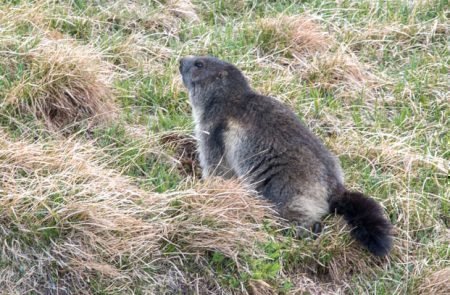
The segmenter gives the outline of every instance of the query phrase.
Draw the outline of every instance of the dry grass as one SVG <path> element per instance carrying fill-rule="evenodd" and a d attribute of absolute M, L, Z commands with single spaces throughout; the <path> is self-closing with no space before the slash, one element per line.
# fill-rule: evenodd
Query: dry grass
<path fill-rule="evenodd" d="M 318 238 L 307 243 L 303 241 L 298 241 L 299 247 L 297 255 L 302 256 L 302 263 L 291 266 L 286 265 L 283 269 L 284 275 L 292 280 L 293 286 L 290 294 L 345 294 L 353 290 L 349 283 L 353 279 L 372 280 L 382 271 L 390 267 L 392 263 L 402 263 L 406 248 L 396 242 L 395 248 L 387 258 L 381 258 L 373 257 L 370 253 L 365 250 L 354 240 L 349 235 L 350 229 L 342 218 L 330 217 L 323 221 L 324 229 Z"/>
<path fill-rule="evenodd" d="M 174 150 L 174 157 L 178 165 L 177 166 L 181 173 L 188 176 L 194 177 L 194 179 L 201 179 L 201 171 L 198 158 L 196 142 L 194 137 L 181 134 L 181 133 L 172 132 L 170 133 L 162 135 L 160 141 L 162 144 L 166 145 L 166 149 L 169 148 Z"/>
<path fill-rule="evenodd" d="M 115 110 L 114 94 L 111 85 L 114 72 L 111 65 L 104 61 L 101 54 L 91 47 L 79 45 L 70 40 L 45 40 L 24 55 L 24 65 L 29 72 L 10 89 L 3 103 L 5 107 L 10 107 L 19 112 L 30 114 L 44 121 L 49 128 L 58 129 L 89 119 L 94 123 L 102 122 L 113 119 Z"/>
<path fill-rule="evenodd" d="M 43 11 L 45 3 L 45 1 L 38 1 L 33 5 L 29 4 L 25 3 L 25 4 L 16 6 L 10 5 L 6 5 L 0 12 L 0 22 L 2 25 L 1 33 L 0 36 L 4 37 L 8 33 L 13 33 L 16 29 L 20 27 L 29 26 L 33 29 L 41 33 L 48 31 L 48 26 L 46 26 L 46 15 Z M 11 35 L 11 40 L 18 41 L 13 39 Z"/>
<path fill-rule="evenodd" d="M 319 23 L 318 19 L 306 14 L 302 15 L 290 16 L 281 15 L 275 18 L 264 18 L 259 20 L 258 25 L 262 33 L 260 37 L 262 41 L 261 47 L 266 55 L 270 54 L 275 55 L 273 59 L 278 63 L 289 69 L 291 75 L 297 75 L 310 87 L 321 91 L 327 94 L 333 93 L 334 96 L 348 100 L 352 100 L 359 97 L 367 98 L 372 100 L 383 95 L 379 93 L 387 82 L 379 76 L 374 73 L 369 65 L 361 63 L 358 58 L 350 49 L 343 46 L 338 47 L 333 34 L 325 30 L 324 25 Z"/>
<path fill-rule="evenodd" d="M 350 43 L 351 48 L 356 51 L 361 49 L 362 46 L 369 46 L 377 50 L 377 52 L 381 55 L 383 50 L 385 50 L 387 46 L 393 43 L 400 48 L 407 50 L 412 47 L 419 46 L 425 49 L 429 48 L 433 44 L 435 37 L 443 37 L 447 34 L 449 29 L 446 24 L 435 21 L 434 22 L 423 24 L 411 24 L 407 25 L 396 23 L 392 23 L 388 25 L 384 24 L 370 24 L 363 30 L 354 29 L 353 36 Z"/>
<path fill-rule="evenodd" d="M 259 19 L 257 27 L 261 30 L 262 47 L 267 53 L 276 52 L 284 52 L 296 58 L 301 58 L 325 51 L 334 45 L 334 40 L 323 28 L 313 16 L 303 15 L 289 16 L 281 15 L 276 17 Z"/>
<path fill-rule="evenodd" d="M 343 294 L 345 289 L 345 288 L 332 283 L 321 283 L 316 280 L 312 280 L 310 276 L 303 273 L 297 273 L 291 275 L 294 288 L 288 293 L 293 295 L 296 294 L 308 294 L 312 295 L 333 294 Z"/>
<path fill-rule="evenodd" d="M 199 267 L 209 268 L 202 258 L 209 253 L 218 252 L 234 261 L 239 268 L 243 254 L 262 255 L 254 243 L 268 239 L 268 235 L 262 229 L 263 220 L 273 220 L 269 207 L 235 182 L 212 180 L 190 190 L 164 194 L 149 193 L 138 188 L 128 179 L 104 167 L 106 163 L 93 146 L 70 141 L 45 145 L 20 141 L 12 141 L 2 134 L 1 147 L 1 209 L 3 254 L 0 278 L 3 286 L 9 291 L 32 290 L 39 293 L 53 293 L 85 289 L 84 293 L 89 294 L 94 291 L 87 287 L 92 280 L 97 280 L 110 291 L 128 290 L 146 281 L 145 289 L 163 288 L 155 278 L 156 273 L 168 279 L 168 268 L 177 267 L 182 275 L 181 279 L 187 287 L 189 274 L 183 268 L 182 260 L 191 257 Z M 181 282 L 165 282 L 173 285 Z"/>
<path fill-rule="evenodd" d="M 385 134 L 381 137 L 380 134 L 367 132 L 356 131 L 354 127 L 342 127 L 334 129 L 335 137 L 328 139 L 327 143 L 337 155 L 347 155 L 351 157 L 364 157 L 369 158 L 374 166 L 382 166 L 385 168 L 390 168 L 401 174 L 414 172 L 419 167 L 426 167 L 430 169 L 435 169 L 438 174 L 445 175 L 449 174 L 450 162 L 444 158 L 430 153 L 424 154 L 416 150 L 408 144 L 409 139 L 406 137 L 402 137 L 391 134 Z"/>
<path fill-rule="evenodd" d="M 406 249 L 399 247 L 398 242 L 394 245 L 395 249 L 391 252 L 389 256 L 385 258 L 378 258 L 372 257 L 365 251 L 353 240 L 348 240 L 350 228 L 341 219 L 337 222 L 331 222 L 325 229 L 324 234 L 320 237 L 318 242 L 322 253 L 326 255 L 330 255 L 330 259 L 326 267 L 326 272 L 328 276 L 328 281 L 342 288 L 352 278 L 355 273 L 369 277 L 376 277 L 377 272 L 388 267 L 391 262 L 402 263 L 402 258 L 401 253 Z"/>
<path fill-rule="evenodd" d="M 431 274 L 426 278 L 425 278 L 423 282 L 419 287 L 419 293 L 423 295 L 432 295 L 430 294 L 439 295 L 444 295 L 449 293 L 450 287 L 450 267 L 442 269 Z"/>
<path fill-rule="evenodd" d="M 127 30 L 139 33 L 145 33 L 160 34 L 164 38 L 177 37 L 180 31 L 182 22 L 185 21 L 191 24 L 195 24 L 200 20 L 196 12 L 194 5 L 188 0 L 170 0 L 163 3 L 158 2 L 160 1 L 155 1 L 149 5 L 145 3 L 124 1 L 114 1 L 105 12 L 108 21 L 117 26 L 126 28 Z"/>
<path fill-rule="evenodd" d="M 196 9 L 191 0 L 171 0 L 169 1 L 168 2 L 168 6 L 167 8 L 170 13 L 175 16 L 182 19 L 186 20 L 190 22 L 199 22 L 200 20 L 198 15 L 197 14 Z"/>
<path fill-rule="evenodd" d="M 109 44 L 107 49 L 109 57 L 111 56 L 113 63 L 117 66 L 128 71 L 128 76 L 135 74 L 135 71 L 141 71 L 145 73 L 150 73 L 155 75 L 165 70 L 165 64 L 169 58 L 173 55 L 173 51 L 169 48 L 161 45 L 155 42 L 150 42 L 146 40 L 145 35 L 138 32 L 129 35 L 126 39 L 119 43 L 115 44 Z"/>
<path fill-rule="evenodd" d="M 318 55 L 307 61 L 303 60 L 299 60 L 295 65 L 296 72 L 300 75 L 301 79 L 307 83 L 312 87 L 328 93 L 333 93 L 336 97 L 349 100 L 353 100 L 359 97 L 371 98 L 373 100 L 377 95 L 376 91 L 386 82 L 371 72 L 370 67 L 359 62 L 357 56 L 348 54 L 342 49 L 335 52 Z"/>

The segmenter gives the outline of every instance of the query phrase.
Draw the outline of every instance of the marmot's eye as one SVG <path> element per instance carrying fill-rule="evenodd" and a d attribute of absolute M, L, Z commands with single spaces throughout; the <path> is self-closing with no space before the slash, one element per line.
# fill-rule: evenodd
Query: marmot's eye
<path fill-rule="evenodd" d="M 204 65 L 201 61 L 197 61 L 193 64 L 198 68 L 202 68 Z"/>

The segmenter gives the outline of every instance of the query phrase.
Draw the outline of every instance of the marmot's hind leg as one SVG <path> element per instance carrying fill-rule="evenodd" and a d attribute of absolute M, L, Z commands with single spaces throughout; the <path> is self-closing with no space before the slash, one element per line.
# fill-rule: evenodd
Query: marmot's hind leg
<path fill-rule="evenodd" d="M 296 196 L 292 201 L 281 210 L 282 217 L 292 222 L 296 225 L 297 229 L 297 236 L 300 237 L 307 236 L 312 234 L 317 236 L 322 230 L 321 221 L 323 216 L 329 213 L 329 207 L 328 203 L 325 198 L 320 198 L 312 199 L 308 197 Z"/>
<path fill-rule="evenodd" d="M 315 239 L 319 236 L 322 231 L 322 223 L 320 222 L 315 222 L 311 227 L 307 228 L 306 228 L 302 225 L 297 223 L 293 223 L 295 224 L 295 237 L 301 239 L 313 237 L 311 238 Z"/>

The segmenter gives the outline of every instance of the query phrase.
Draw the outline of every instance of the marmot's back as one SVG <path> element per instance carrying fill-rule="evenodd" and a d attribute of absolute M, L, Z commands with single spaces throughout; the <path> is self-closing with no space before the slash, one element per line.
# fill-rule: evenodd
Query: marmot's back
<path fill-rule="evenodd" d="M 251 94 L 243 99 L 244 103 L 240 108 L 243 111 L 234 120 L 243 122 L 243 126 L 250 130 L 250 135 L 254 135 L 260 137 L 258 142 L 264 142 L 265 148 L 271 147 L 273 152 L 280 153 L 280 157 L 287 157 L 301 165 L 306 165 L 310 167 L 312 171 L 321 169 L 321 174 L 325 175 L 329 178 L 330 186 L 343 185 L 343 177 L 340 165 L 337 159 L 323 144 L 320 139 L 311 132 L 298 118 L 289 108 L 273 98 L 256 94 Z"/>

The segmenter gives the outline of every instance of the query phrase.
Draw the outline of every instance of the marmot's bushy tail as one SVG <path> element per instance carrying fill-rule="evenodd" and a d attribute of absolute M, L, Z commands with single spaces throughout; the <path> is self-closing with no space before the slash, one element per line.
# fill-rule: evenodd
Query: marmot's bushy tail
<path fill-rule="evenodd" d="M 353 227 L 351 234 L 354 238 L 367 247 L 369 251 L 378 256 L 384 256 L 389 252 L 392 246 L 391 223 L 384 217 L 382 207 L 374 200 L 358 192 L 345 191 L 342 195 L 332 198 L 330 204 L 330 213 L 336 212 L 338 214 L 343 215 L 345 220 Z"/>

